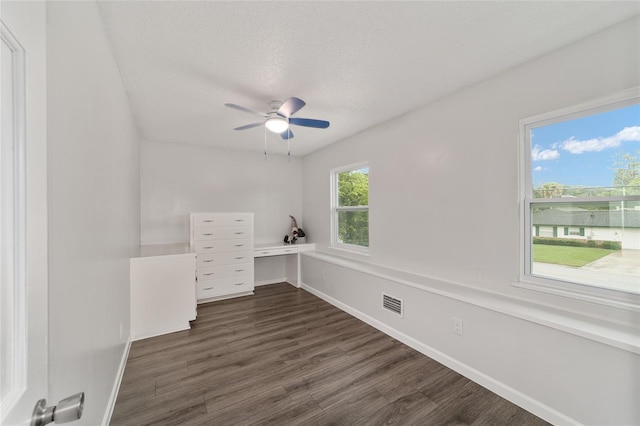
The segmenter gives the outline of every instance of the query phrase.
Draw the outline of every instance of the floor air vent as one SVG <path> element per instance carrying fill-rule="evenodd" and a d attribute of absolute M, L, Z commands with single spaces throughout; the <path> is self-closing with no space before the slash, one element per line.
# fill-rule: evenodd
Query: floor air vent
<path fill-rule="evenodd" d="M 403 318 L 403 303 L 402 299 L 396 298 L 383 293 L 382 296 L 382 308 Z"/>

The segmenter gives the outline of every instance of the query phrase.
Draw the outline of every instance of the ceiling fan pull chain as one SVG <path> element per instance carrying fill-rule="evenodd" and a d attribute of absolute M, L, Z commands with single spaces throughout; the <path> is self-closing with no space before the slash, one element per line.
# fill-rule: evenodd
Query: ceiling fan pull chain
<path fill-rule="evenodd" d="M 265 125 L 264 130 L 264 159 L 266 162 L 267 158 L 267 130 Z"/>
<path fill-rule="evenodd" d="M 290 146 L 290 142 L 291 138 L 290 137 L 287 139 L 288 149 L 288 160 L 290 159 L 291 155 Z M 291 129 L 287 129 L 287 132 L 289 133 L 289 137 L 291 132 L 290 130 Z"/>

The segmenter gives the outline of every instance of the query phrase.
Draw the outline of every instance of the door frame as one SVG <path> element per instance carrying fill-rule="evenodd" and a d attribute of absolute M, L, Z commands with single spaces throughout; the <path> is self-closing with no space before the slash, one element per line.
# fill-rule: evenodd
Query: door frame
<path fill-rule="evenodd" d="M 7 83 L 14 87 L 13 105 L 16 117 L 10 117 L 9 122 L 13 123 L 14 131 L 10 137 L 14 145 L 13 155 L 4 157 L 13 161 L 15 172 L 12 192 L 16 195 L 14 201 L 15 231 L 7 234 L 15 236 L 15 244 L 9 245 L 7 252 L 16 252 L 16 259 L 9 262 L 17 272 L 16 279 L 8 281 L 13 283 L 12 299 L 9 304 L 11 312 L 7 317 L 12 318 L 11 328 L 16 349 L 11 351 L 13 359 L 6 365 L 11 365 L 15 374 L 11 386 L 0 405 L 0 423 L 10 425 L 29 425 L 36 401 L 48 397 L 49 372 L 48 365 L 48 241 L 47 174 L 47 99 L 46 48 L 46 2 L 1 2 L 0 7 L 0 33 L 3 43 L 9 47 L 12 60 L 12 80 Z"/>

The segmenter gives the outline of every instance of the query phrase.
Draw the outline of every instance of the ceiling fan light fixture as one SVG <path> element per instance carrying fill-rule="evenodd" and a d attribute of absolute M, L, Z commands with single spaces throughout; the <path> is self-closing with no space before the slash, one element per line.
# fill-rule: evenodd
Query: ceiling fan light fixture
<path fill-rule="evenodd" d="M 279 116 L 273 116 L 266 119 L 265 125 L 268 130 L 274 133 L 281 134 L 289 128 L 289 124 L 287 119 L 283 117 Z"/>

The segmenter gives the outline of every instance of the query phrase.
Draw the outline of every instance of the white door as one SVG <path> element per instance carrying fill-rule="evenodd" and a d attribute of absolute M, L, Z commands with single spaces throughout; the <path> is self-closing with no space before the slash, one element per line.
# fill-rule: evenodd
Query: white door
<path fill-rule="evenodd" d="M 0 303 L 0 425 L 29 425 L 35 403 L 41 398 L 46 398 L 48 385 L 47 348 L 48 323 L 47 300 L 46 125 L 46 7 L 43 1 L 27 5 L 19 2 L 2 2 L 0 12 L 1 44 L 0 80 L 1 116 L 0 127 L 0 276 L 1 280 Z"/>

